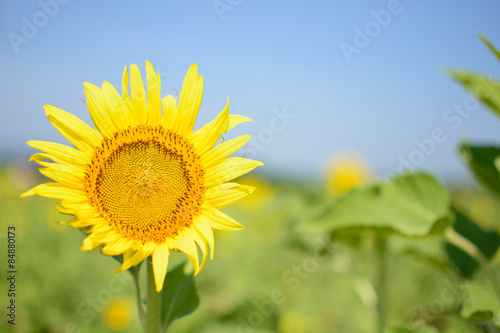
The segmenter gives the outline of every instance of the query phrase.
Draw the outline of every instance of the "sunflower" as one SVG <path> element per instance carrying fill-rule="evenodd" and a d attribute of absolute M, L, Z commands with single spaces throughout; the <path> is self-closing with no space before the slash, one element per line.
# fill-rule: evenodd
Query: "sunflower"
<path fill-rule="evenodd" d="M 327 184 L 329 192 L 336 197 L 340 197 L 348 192 L 353 188 L 370 182 L 372 178 L 368 165 L 362 157 L 361 155 L 354 151 L 344 153 L 340 153 L 334 157 L 327 172 Z"/>
<path fill-rule="evenodd" d="M 132 63 L 130 67 L 130 93 L 128 67 L 124 69 L 121 96 L 109 82 L 105 81 L 101 88 L 89 83 L 84 83 L 88 110 L 94 123 L 95 130 L 72 114 L 50 105 L 44 106 L 48 119 L 54 127 L 73 144 L 74 148 L 56 143 L 40 141 L 27 141 L 28 145 L 44 152 L 33 155 L 30 160 L 41 164 L 40 172 L 55 181 L 41 184 L 26 192 L 22 196 L 38 195 L 60 200 L 59 212 L 75 216 L 70 225 L 89 234 L 83 241 L 82 250 L 88 251 L 101 247 L 103 254 L 110 256 L 123 255 L 123 263 L 115 272 L 125 271 L 151 255 L 156 289 L 161 291 L 167 270 L 171 250 L 185 253 L 193 265 L 195 275 L 201 271 L 209 252 L 212 260 L 214 256 L 214 241 L 213 230 L 238 230 L 244 227 L 220 210 L 253 192 L 254 188 L 229 181 L 250 171 L 263 163 L 240 157 L 228 157 L 242 147 L 252 136 L 245 135 L 217 144 L 222 135 L 237 125 L 252 120 L 246 117 L 229 114 L 229 101 L 215 119 L 193 132 L 203 95 L 203 77 L 199 76 L 196 64 L 192 65 L 186 74 L 178 100 L 171 95 L 160 98 L 160 75 L 156 74 L 151 63 L 146 62 L 147 95 L 138 67 Z M 203 256 L 200 264 L 198 246 Z"/>

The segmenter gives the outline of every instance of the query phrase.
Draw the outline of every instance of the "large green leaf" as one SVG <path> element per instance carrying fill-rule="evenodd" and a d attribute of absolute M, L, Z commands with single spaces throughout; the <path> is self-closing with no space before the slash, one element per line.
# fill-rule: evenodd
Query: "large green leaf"
<path fill-rule="evenodd" d="M 490 77 L 487 77 L 480 74 L 463 71 L 449 70 L 447 73 L 464 86 L 465 86 L 470 93 L 480 99 L 487 107 L 496 112 L 497 115 L 500 115 L 500 83 L 494 80 Z"/>
<path fill-rule="evenodd" d="M 492 320 L 495 325 L 500 328 L 500 303 L 495 294 L 484 288 L 484 286 L 478 283 L 470 281 L 466 286 L 466 297 L 461 312 L 462 316 L 468 319 L 476 321 L 483 321 Z"/>
<path fill-rule="evenodd" d="M 162 291 L 162 326 L 164 330 L 176 319 L 187 315 L 193 312 L 199 305 L 199 298 L 197 292 L 193 275 L 184 273 L 184 265 L 182 264 L 167 273 Z"/>
<path fill-rule="evenodd" d="M 423 173 L 417 173 L 397 177 L 389 181 L 355 189 L 326 208 L 311 221 L 310 225 L 321 228 L 331 232 L 342 231 L 349 229 L 375 229 L 381 231 L 392 232 L 411 237 L 421 237 L 436 233 L 440 233 L 451 224 L 451 215 L 449 209 L 449 198 L 445 189 L 430 175 Z"/>
<path fill-rule="evenodd" d="M 460 148 L 460 152 L 463 157 L 468 163 L 476 178 L 487 188 L 492 191 L 495 195 L 500 196 L 500 174 L 496 166 L 495 161 L 500 155 L 500 148 L 492 146 L 471 146 L 467 143 L 464 143 Z"/>

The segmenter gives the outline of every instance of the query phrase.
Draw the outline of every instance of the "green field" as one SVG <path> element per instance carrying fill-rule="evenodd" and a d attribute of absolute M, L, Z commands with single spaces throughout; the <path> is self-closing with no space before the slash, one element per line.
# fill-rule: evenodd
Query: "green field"
<path fill-rule="evenodd" d="M 374 332 L 377 321 L 375 307 L 378 300 L 373 286 L 378 268 L 373 248 L 373 234 L 365 233 L 356 239 L 356 246 L 348 245 L 346 241 L 330 243 L 328 235 L 304 227 L 311 211 L 330 199 L 322 184 L 295 183 L 257 176 L 241 181 L 256 185 L 258 189 L 252 196 L 225 210 L 247 227 L 244 231 L 216 233 L 215 261 L 209 261 L 196 279 L 201 305 L 193 314 L 175 322 L 169 332 L 276 332 L 289 333 L 312 332 Z M 19 163 L 5 166 L 0 172 L 0 194 L 3 258 L 7 256 L 6 244 L 7 226 L 15 226 L 16 254 L 16 332 L 107 332 L 114 331 L 137 332 L 141 329 L 135 307 L 134 286 L 129 272 L 110 274 L 119 265 L 114 259 L 101 255 L 99 251 L 83 252 L 79 249 L 85 234 L 60 222 L 69 218 L 56 212 L 54 200 L 37 197 L 19 198 L 20 193 L 43 180 L 33 170 Z M 450 266 L 444 243 L 436 239 L 408 240 L 393 236 L 390 241 L 389 289 L 387 295 L 387 315 L 389 323 L 416 325 L 427 322 L 442 332 L 484 332 L 480 327 L 460 318 L 459 311 L 464 296 L 460 290 L 463 279 L 456 267 Z M 499 228 L 499 203 L 482 190 L 460 186 L 452 191 L 453 200 L 464 212 L 480 220 L 486 229 Z M 170 269 L 185 261 L 185 255 L 177 253 L 171 258 Z M 0 284 L 4 296 L 9 287 L 7 279 L 3 278 Z M 12 329 L 5 319 L 1 322 L 0 331 Z M 2 296 L 3 308 L 9 300 Z"/>

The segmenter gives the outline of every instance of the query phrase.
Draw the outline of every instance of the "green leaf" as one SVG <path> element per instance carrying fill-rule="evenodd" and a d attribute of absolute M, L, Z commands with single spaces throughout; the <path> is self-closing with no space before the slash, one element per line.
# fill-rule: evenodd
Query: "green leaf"
<path fill-rule="evenodd" d="M 450 269 L 450 265 L 448 256 L 445 251 L 442 240 L 437 238 L 419 238 L 413 239 L 403 238 L 396 238 L 391 241 L 391 250 L 395 255 L 400 256 L 400 255 L 404 256 L 409 260 L 417 265 L 423 264 L 422 263 L 448 274 Z"/>
<path fill-rule="evenodd" d="M 471 146 L 467 143 L 463 143 L 460 148 L 460 152 L 462 156 L 468 163 L 476 178 L 487 188 L 496 195 L 500 197 L 500 174 L 495 164 L 495 160 L 500 156 L 500 148 L 492 146 Z"/>
<path fill-rule="evenodd" d="M 455 222 L 453 227 L 455 231 L 473 243 L 487 258 L 491 258 L 496 252 L 500 244 L 500 235 L 495 231 L 485 231 L 464 215 L 459 212 L 455 212 Z M 459 270 L 463 276 L 469 279 L 472 279 L 474 273 L 478 267 L 477 261 L 458 248 L 451 244 L 447 243 L 444 245 L 450 259 Z"/>
<path fill-rule="evenodd" d="M 391 327 L 388 331 L 388 333 L 437 333 L 439 332 L 435 327 L 426 325 L 422 325 L 414 328 L 404 327 L 406 326 L 401 326 Z"/>
<path fill-rule="evenodd" d="M 470 93 L 478 98 L 488 107 L 498 115 L 500 115 L 500 83 L 483 75 L 464 71 L 449 70 L 448 74 L 464 86 Z"/>
<path fill-rule="evenodd" d="M 410 237 L 423 237 L 433 234 L 441 234 L 447 226 L 451 225 L 451 215 L 448 208 L 449 198 L 444 188 L 430 175 L 423 173 L 416 173 L 398 177 L 390 181 L 355 189 L 326 208 L 310 223 L 311 226 L 324 229 L 331 232 L 342 231 L 349 229 L 373 229 L 385 232 L 396 233 Z"/>
<path fill-rule="evenodd" d="M 479 33 L 478 32 L 478 37 L 483 41 L 490 50 L 496 57 L 500 62 L 500 51 L 498 51 L 492 43 L 483 35 Z"/>
<path fill-rule="evenodd" d="M 184 274 L 184 264 L 180 264 L 174 269 L 168 272 L 162 290 L 162 325 L 164 332 L 174 320 L 192 313 L 199 305 L 199 298 L 197 292 L 193 274 Z"/>
<path fill-rule="evenodd" d="M 480 321 L 485 321 L 492 320 L 495 325 L 500 328 L 500 302 L 495 296 L 495 294 L 484 288 L 481 284 L 472 281 L 467 283 L 465 288 L 466 292 L 466 297 L 461 311 L 461 315 L 469 320 Z"/>

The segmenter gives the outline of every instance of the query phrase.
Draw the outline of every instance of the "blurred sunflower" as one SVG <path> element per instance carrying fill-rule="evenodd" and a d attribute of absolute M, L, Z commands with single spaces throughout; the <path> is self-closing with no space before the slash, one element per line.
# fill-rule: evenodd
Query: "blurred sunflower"
<path fill-rule="evenodd" d="M 102 314 L 103 320 L 107 327 L 113 330 L 123 330 L 129 327 L 134 314 L 134 306 L 132 301 L 127 298 L 119 297 L 113 299 L 104 309 Z"/>
<path fill-rule="evenodd" d="M 372 177 L 367 164 L 359 154 L 355 152 L 351 152 L 347 153 L 342 153 L 334 156 L 327 170 L 327 186 L 328 192 L 337 197 L 342 196 L 353 188 L 357 186 L 365 184 L 371 181 Z"/>
<path fill-rule="evenodd" d="M 56 143 L 29 140 L 28 145 L 45 152 L 36 154 L 30 159 L 43 166 L 39 171 L 56 182 L 41 184 L 23 194 L 23 196 L 38 195 L 61 200 L 60 212 L 76 216 L 70 225 L 91 234 L 83 241 L 82 250 L 89 251 L 100 246 L 105 255 L 114 256 L 123 254 L 123 264 L 114 272 L 120 272 L 138 264 L 151 255 L 157 292 L 162 289 L 171 250 L 186 253 L 197 275 L 204 265 L 209 247 L 211 260 L 214 255 L 214 241 L 212 229 L 235 230 L 244 228 L 233 219 L 219 210 L 253 192 L 254 188 L 229 181 L 250 171 L 263 163 L 240 157 L 227 157 L 238 150 L 250 139 L 250 135 L 244 135 L 215 146 L 221 136 L 235 126 L 251 119 L 242 116 L 229 114 L 229 102 L 216 118 L 196 131 L 193 130 L 203 96 L 203 77 L 199 76 L 196 64 L 192 65 L 186 74 L 178 101 L 171 95 L 160 98 L 160 75 L 156 74 L 152 65 L 146 61 L 147 95 L 138 67 L 130 65 L 130 95 L 128 67 L 124 69 L 121 96 L 109 82 L 105 81 L 101 89 L 89 83 L 84 83 L 88 109 L 95 126 L 94 130 L 74 115 L 49 105 L 44 106 L 48 118 L 52 125 L 73 144 L 75 148 Z M 196 244 L 200 247 L 203 257 L 200 263 Z M 54 163 L 43 161 L 50 158 Z"/>

